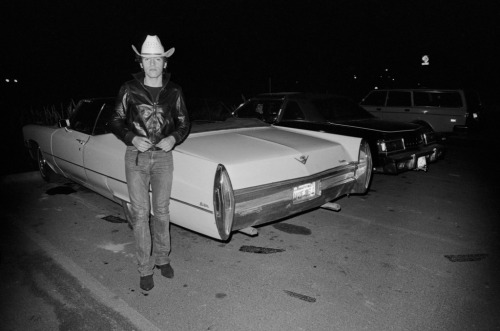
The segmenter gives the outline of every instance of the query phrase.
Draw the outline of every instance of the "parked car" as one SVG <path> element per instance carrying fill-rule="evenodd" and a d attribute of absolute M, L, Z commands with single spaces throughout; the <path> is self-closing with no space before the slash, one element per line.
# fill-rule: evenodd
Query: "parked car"
<path fill-rule="evenodd" d="M 254 226 L 270 222 L 315 208 L 348 194 L 361 194 L 366 192 L 370 181 L 372 164 L 369 146 L 364 139 L 275 127 L 254 119 L 238 119 L 230 118 L 224 121 L 193 123 L 189 137 L 173 151 L 175 168 L 170 207 L 171 222 L 212 238 L 227 241 L 234 231 L 252 232 Z M 60 121 L 60 126 L 26 125 L 23 129 L 24 141 L 32 156 L 37 159 L 41 176 L 48 180 L 52 172 L 62 175 L 102 195 L 123 205 L 127 215 L 129 203 L 129 196 L 126 185 L 124 159 L 126 146 L 108 130 L 107 121 L 113 109 L 114 99 L 90 99 L 80 101 L 70 119 Z"/>
<path fill-rule="evenodd" d="M 435 131 L 441 133 L 460 132 L 468 131 L 479 127 L 479 121 L 480 113 L 482 108 L 481 101 L 477 93 L 460 89 L 377 89 L 370 92 L 362 100 L 360 104 L 363 108 L 380 118 L 390 120 L 416 123 L 431 128 Z"/>
<path fill-rule="evenodd" d="M 349 98 L 330 94 L 292 93 L 271 93 L 259 95 L 246 101 L 233 112 L 233 116 L 240 118 L 257 118 L 276 126 L 307 130 L 319 133 L 331 133 L 363 138 L 369 143 L 373 159 L 374 171 L 389 174 L 396 174 L 408 170 L 427 170 L 428 163 L 434 162 L 443 156 L 444 147 L 437 143 L 435 135 L 433 131 L 415 124 L 394 122 L 378 119 L 362 108 Z"/>

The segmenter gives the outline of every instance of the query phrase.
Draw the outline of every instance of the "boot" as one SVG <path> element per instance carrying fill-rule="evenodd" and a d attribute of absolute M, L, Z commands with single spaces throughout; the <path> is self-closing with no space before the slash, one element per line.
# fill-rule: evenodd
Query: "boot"
<path fill-rule="evenodd" d="M 150 275 L 146 276 L 141 276 L 140 279 L 140 288 L 143 290 L 147 291 L 151 290 L 154 286 L 154 284 L 153 275 Z"/>

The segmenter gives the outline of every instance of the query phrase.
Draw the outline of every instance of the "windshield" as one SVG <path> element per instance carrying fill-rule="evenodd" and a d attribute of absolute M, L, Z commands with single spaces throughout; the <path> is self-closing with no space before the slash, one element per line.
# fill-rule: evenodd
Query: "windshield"
<path fill-rule="evenodd" d="M 239 118 L 255 118 L 259 119 L 268 123 L 272 123 L 276 118 L 283 102 L 281 99 L 254 99 L 246 103 L 236 110 L 235 115 Z"/>

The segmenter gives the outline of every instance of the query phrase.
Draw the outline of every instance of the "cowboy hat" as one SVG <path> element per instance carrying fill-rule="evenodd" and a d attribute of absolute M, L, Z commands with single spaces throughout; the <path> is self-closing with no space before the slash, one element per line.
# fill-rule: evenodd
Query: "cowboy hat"
<path fill-rule="evenodd" d="M 176 48 L 171 48 L 166 52 L 165 52 L 160 40 L 156 35 L 154 36 L 148 35 L 145 40 L 143 44 L 141 49 L 141 53 L 139 53 L 134 45 L 132 45 L 133 50 L 138 56 L 146 58 L 157 57 L 170 57 L 174 52 Z"/>

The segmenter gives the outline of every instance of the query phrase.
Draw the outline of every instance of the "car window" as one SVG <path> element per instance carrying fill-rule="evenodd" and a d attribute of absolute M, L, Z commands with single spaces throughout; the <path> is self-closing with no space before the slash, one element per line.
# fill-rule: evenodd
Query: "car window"
<path fill-rule="evenodd" d="M 103 105 L 97 119 L 94 130 L 93 131 L 93 135 L 98 135 L 102 134 L 111 133 L 110 128 L 109 130 L 108 122 L 114 110 L 114 102 L 110 101 L 106 101 Z"/>
<path fill-rule="evenodd" d="M 358 105 L 348 98 L 342 97 L 331 97 L 327 98 L 323 98 L 313 99 L 312 102 L 319 113 L 328 121 L 348 120 L 355 119 L 369 118 L 374 117 L 370 113 Z"/>
<path fill-rule="evenodd" d="M 71 128 L 77 131 L 91 135 L 95 122 L 100 110 L 99 105 L 94 104 L 90 101 L 82 101 L 82 104 L 79 105 L 71 120 Z"/>
<path fill-rule="evenodd" d="M 361 105 L 374 106 L 384 106 L 385 104 L 386 96 L 387 92 L 385 91 L 372 91 L 361 103 Z"/>
<path fill-rule="evenodd" d="M 437 100 L 438 99 L 432 96 L 436 94 L 435 93 L 425 92 L 414 92 L 414 102 L 415 106 L 424 106 L 437 107 L 438 105 Z"/>
<path fill-rule="evenodd" d="M 285 120 L 304 120 L 305 116 L 299 105 L 294 101 L 288 101 L 284 109 L 284 113 L 282 119 Z"/>
<path fill-rule="evenodd" d="M 103 101 L 84 100 L 78 107 L 76 111 L 73 115 L 70 121 L 72 129 L 89 135 L 93 134 L 101 134 L 106 133 L 106 128 L 105 128 L 107 120 L 111 114 L 113 107 L 109 105 Z M 94 133 L 94 127 L 98 128 L 99 133 Z M 100 121 L 95 122 L 99 115 Z"/>
<path fill-rule="evenodd" d="M 388 96 L 387 102 L 387 106 L 398 107 L 410 107 L 411 105 L 411 92 L 403 91 L 389 91 Z"/>
<path fill-rule="evenodd" d="M 456 92 L 425 92 L 415 91 L 414 94 L 414 100 L 415 106 L 425 106 L 438 107 L 457 108 L 462 107 L 462 101 L 460 93 Z"/>
<path fill-rule="evenodd" d="M 240 118 L 257 118 L 269 123 L 273 122 L 276 118 L 278 114 L 281 107 L 282 101 L 280 100 L 268 100 L 254 99 L 256 100 L 251 100 L 246 103 L 239 108 L 236 113 L 236 116 Z"/>
<path fill-rule="evenodd" d="M 442 93 L 437 93 L 437 95 L 439 102 L 439 106 L 442 107 L 457 108 L 462 107 L 462 99 L 460 93 L 456 92 L 440 92 Z"/>

